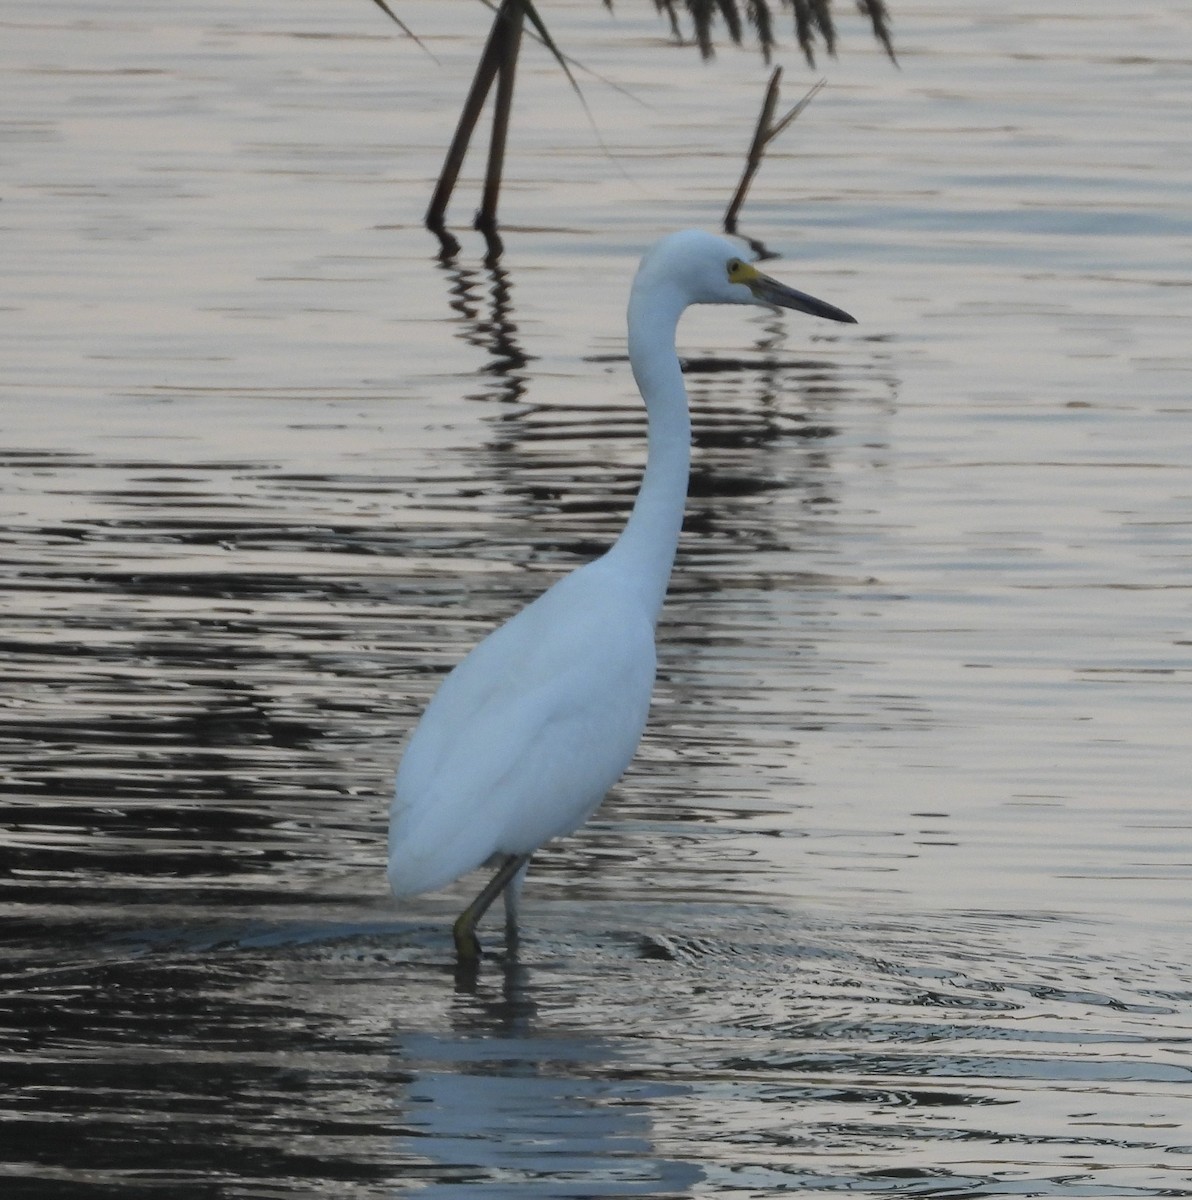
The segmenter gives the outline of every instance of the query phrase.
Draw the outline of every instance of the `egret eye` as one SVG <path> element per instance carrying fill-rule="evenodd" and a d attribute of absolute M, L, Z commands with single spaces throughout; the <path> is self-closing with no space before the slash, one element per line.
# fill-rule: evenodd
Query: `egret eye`
<path fill-rule="evenodd" d="M 727 265 L 728 276 L 730 281 L 734 281 L 739 274 L 743 266 L 741 260 L 735 258 L 730 260 Z"/>

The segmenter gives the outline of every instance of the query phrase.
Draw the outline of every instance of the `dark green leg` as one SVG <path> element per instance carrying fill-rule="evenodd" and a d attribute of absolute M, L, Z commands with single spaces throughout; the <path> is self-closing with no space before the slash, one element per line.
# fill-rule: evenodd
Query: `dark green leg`
<path fill-rule="evenodd" d="M 481 953 L 474 927 L 496 898 L 515 878 L 517 874 L 530 859 L 530 854 L 507 857 L 489 882 L 453 924 L 453 934 L 458 960 L 462 963 L 476 963 Z"/>

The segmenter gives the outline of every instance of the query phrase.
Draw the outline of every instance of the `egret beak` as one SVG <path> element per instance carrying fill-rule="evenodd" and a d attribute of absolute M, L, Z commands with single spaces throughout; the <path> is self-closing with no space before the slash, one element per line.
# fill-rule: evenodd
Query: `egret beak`
<path fill-rule="evenodd" d="M 745 284 L 759 302 L 782 308 L 795 310 L 819 317 L 845 323 L 857 323 L 855 318 L 848 313 L 826 302 L 792 288 L 760 272 L 750 264 L 742 264 L 739 281 Z"/>

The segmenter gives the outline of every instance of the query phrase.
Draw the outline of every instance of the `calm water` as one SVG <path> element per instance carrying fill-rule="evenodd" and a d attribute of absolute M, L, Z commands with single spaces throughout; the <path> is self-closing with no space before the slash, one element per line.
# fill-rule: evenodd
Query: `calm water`
<path fill-rule="evenodd" d="M 858 314 L 855 330 L 763 313 L 694 312 L 682 328 L 697 435 L 689 520 L 664 624 L 655 718 L 634 767 L 590 827 L 535 860 L 520 959 L 506 962 L 495 927 L 478 981 L 454 977 L 447 926 L 476 880 L 398 908 L 384 891 L 385 808 L 399 743 L 444 670 L 483 632 L 614 537 L 641 469 L 643 419 L 623 355 L 623 303 L 637 254 L 662 231 L 716 223 L 735 184 L 766 76 L 754 53 L 725 50 L 709 68 L 674 46 L 648 4 L 552 4 L 559 41 L 630 94 L 584 84 L 608 157 L 543 51 L 526 54 L 504 201 L 506 257 L 492 270 L 469 223 L 478 163 L 453 207 L 465 248 L 449 266 L 419 223 L 488 19 L 478 5 L 401 4 L 440 62 L 393 34 L 368 2 L 185 6 L 74 2 L 0 9 L 3 268 L 2 908 L 7 952 L 0 989 L 0 1186 L 5 1197 L 764 1196 L 785 1192 L 920 1196 L 1192 1196 L 1192 737 L 1192 437 L 1192 148 L 1187 131 L 1192 11 L 1167 3 L 1119 25 L 1109 0 L 998 4 L 895 0 L 900 70 L 883 60 L 847 6 L 828 88 L 771 152 L 741 224 L 782 256 L 773 272 Z M 815 78 L 785 46 L 789 99 Z"/>

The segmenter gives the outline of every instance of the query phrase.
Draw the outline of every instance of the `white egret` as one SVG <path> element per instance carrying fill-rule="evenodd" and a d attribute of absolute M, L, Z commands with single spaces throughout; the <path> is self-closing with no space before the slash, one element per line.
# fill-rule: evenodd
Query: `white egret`
<path fill-rule="evenodd" d="M 388 878 L 398 898 L 437 889 L 486 863 L 499 864 L 495 875 L 453 924 L 458 959 L 466 964 L 480 957 L 474 926 L 500 892 L 505 894 L 507 941 L 516 940 L 518 898 L 531 855 L 546 842 L 575 830 L 588 819 L 629 765 L 645 727 L 655 676 L 655 626 L 667 588 L 683 517 L 689 475 L 690 417 L 675 341 L 678 321 L 688 305 L 713 303 L 779 306 L 842 322 L 855 322 L 848 313 L 766 277 L 725 237 L 688 230 L 663 238 L 646 253 L 635 276 L 628 307 L 629 359 L 648 414 L 648 453 L 640 490 L 622 534 L 606 553 L 564 577 L 476 646 L 445 678 L 410 737 L 399 766 L 390 818 Z"/>

